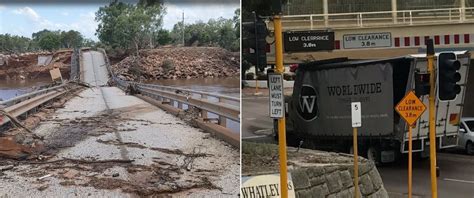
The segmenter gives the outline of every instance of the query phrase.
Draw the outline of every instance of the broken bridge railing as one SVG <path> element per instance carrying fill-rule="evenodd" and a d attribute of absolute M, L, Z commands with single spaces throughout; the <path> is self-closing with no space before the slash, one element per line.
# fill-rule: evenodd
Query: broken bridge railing
<path fill-rule="evenodd" d="M 28 112 L 33 111 L 37 108 L 46 103 L 66 93 L 69 89 L 67 83 L 63 83 L 63 84 L 47 88 L 42 89 L 25 94 L 15 97 L 5 101 L 0 102 L 0 109 L 7 113 L 11 116 L 16 118 L 22 115 L 27 116 Z M 0 126 L 3 126 L 11 120 L 6 115 L 0 114 Z"/>
<path fill-rule="evenodd" d="M 178 115 L 185 110 L 190 113 L 192 109 L 197 109 L 199 118 L 194 119 L 199 127 L 212 133 L 236 147 L 240 147 L 240 99 L 236 97 L 232 97 L 213 93 L 209 93 L 200 91 L 181 88 L 177 87 L 148 84 L 122 80 L 116 76 L 111 68 L 110 62 L 104 49 L 98 48 L 99 51 L 104 54 L 107 68 L 111 77 L 112 82 L 119 88 L 123 90 L 158 106 L 169 112 L 173 112 Z"/>
<path fill-rule="evenodd" d="M 138 83 L 122 80 L 116 77 L 114 80 L 119 88 L 126 90 L 132 87 L 141 94 L 153 98 L 181 109 L 185 108 L 194 107 L 201 109 L 201 117 L 205 119 L 216 119 L 220 125 L 226 127 L 226 123 L 227 119 L 240 123 L 240 100 L 239 98 L 212 93 L 205 92 L 187 89 L 175 87 L 150 84 Z M 215 114 L 217 116 L 209 115 L 209 113 Z"/>

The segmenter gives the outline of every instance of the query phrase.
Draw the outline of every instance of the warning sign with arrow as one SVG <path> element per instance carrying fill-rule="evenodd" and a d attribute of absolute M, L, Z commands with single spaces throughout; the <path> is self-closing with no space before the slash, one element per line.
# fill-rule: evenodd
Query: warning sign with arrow
<path fill-rule="evenodd" d="M 411 126 L 416 122 L 426 109 L 426 107 L 421 100 L 417 97 L 413 91 L 411 91 L 396 105 L 395 109 L 405 121 Z"/>

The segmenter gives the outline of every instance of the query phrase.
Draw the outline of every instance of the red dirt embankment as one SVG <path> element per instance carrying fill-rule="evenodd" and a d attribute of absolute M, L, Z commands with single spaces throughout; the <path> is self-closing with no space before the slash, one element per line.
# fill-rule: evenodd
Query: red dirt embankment
<path fill-rule="evenodd" d="M 41 77 L 50 77 L 49 70 L 55 68 L 59 68 L 62 74 L 63 78 L 68 78 L 70 69 L 72 50 L 62 50 L 53 53 L 43 52 L 34 52 L 18 54 L 4 55 L 0 55 L 3 60 L 3 65 L 0 65 L 0 79 L 33 79 Z M 51 63 L 47 65 L 38 65 L 38 56 L 46 56 L 48 55 L 52 55 Z"/>
<path fill-rule="evenodd" d="M 140 50 L 140 59 L 135 56 L 130 56 L 117 63 L 112 66 L 113 71 L 120 77 L 127 80 L 142 80 L 165 79 L 172 79 L 216 77 L 223 77 L 238 76 L 240 71 L 240 62 L 239 53 L 234 53 L 218 47 L 172 47 L 168 48 L 164 48 L 145 50 Z"/>

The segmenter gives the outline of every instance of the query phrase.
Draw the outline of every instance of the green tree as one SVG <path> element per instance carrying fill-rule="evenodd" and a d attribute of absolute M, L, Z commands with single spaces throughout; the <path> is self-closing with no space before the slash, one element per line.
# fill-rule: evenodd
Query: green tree
<path fill-rule="evenodd" d="M 91 39 L 83 39 L 81 46 L 86 47 L 94 47 L 99 43 L 97 43 Z"/>
<path fill-rule="evenodd" d="M 155 37 L 156 42 L 160 45 L 166 45 L 171 43 L 172 42 L 172 38 L 169 31 L 165 29 L 161 29 L 157 32 L 156 39 Z"/>
<path fill-rule="evenodd" d="M 32 49 L 36 46 L 32 45 L 31 39 L 21 36 L 6 34 L 0 34 L 0 52 L 3 53 L 20 53 L 32 50 Z"/>
<path fill-rule="evenodd" d="M 41 49 L 51 51 L 59 48 L 61 44 L 60 35 L 55 32 L 47 32 L 43 34 L 42 34 L 39 40 L 38 44 Z"/>
<path fill-rule="evenodd" d="M 240 38 L 240 29 L 241 31 L 240 24 L 240 20 L 241 22 L 240 18 L 241 12 L 240 8 L 234 11 L 234 15 L 233 20 L 235 33 L 237 38 Z"/>
<path fill-rule="evenodd" d="M 84 39 L 80 32 L 72 30 L 68 30 L 70 31 L 62 31 L 60 36 L 61 40 L 61 43 L 62 47 L 67 48 L 71 48 L 80 47 L 82 44 Z"/>
<path fill-rule="evenodd" d="M 233 51 L 240 51 L 240 25 L 239 18 L 240 17 L 236 16 L 232 19 L 227 19 L 221 18 L 215 19 L 211 19 L 206 23 L 198 21 L 193 24 L 185 24 L 184 35 L 185 45 L 187 46 L 191 45 L 204 46 L 219 46 L 227 49 Z M 172 39 L 173 43 L 178 44 L 182 44 L 183 34 L 183 27 L 182 22 L 177 22 L 179 23 L 175 24 L 170 34 Z M 236 10 L 236 14 L 237 16 L 240 10 Z"/>
<path fill-rule="evenodd" d="M 107 6 L 102 7 L 97 11 L 95 20 L 99 22 L 99 25 L 96 33 L 101 42 L 114 48 L 119 47 L 125 49 L 130 49 L 135 48 L 137 55 L 139 49 L 147 47 L 153 47 L 154 45 L 153 41 L 156 34 L 161 28 L 163 15 L 165 14 L 165 8 L 161 1 L 155 1 L 150 0 L 146 1 L 140 1 L 137 5 L 114 1 Z"/>
<path fill-rule="evenodd" d="M 39 40 L 42 36 L 51 32 L 52 32 L 52 31 L 45 29 L 42 30 L 32 34 L 32 39 L 38 41 L 39 41 Z"/>

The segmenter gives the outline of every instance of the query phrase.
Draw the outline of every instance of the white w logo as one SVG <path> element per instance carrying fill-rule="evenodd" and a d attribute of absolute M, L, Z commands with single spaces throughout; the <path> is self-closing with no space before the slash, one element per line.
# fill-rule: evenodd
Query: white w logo
<path fill-rule="evenodd" d="M 302 110 L 303 114 L 305 111 L 305 109 L 308 113 L 312 113 L 313 111 L 314 106 L 316 98 L 316 96 L 301 96 L 302 100 L 302 104 L 300 101 L 300 106 Z M 309 103 L 308 99 L 312 100 Z"/>

